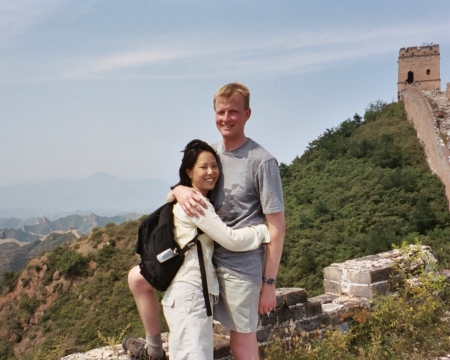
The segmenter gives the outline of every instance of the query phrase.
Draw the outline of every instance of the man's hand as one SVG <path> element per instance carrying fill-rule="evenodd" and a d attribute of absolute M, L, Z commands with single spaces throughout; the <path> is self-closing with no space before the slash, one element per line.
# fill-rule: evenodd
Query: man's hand
<path fill-rule="evenodd" d="M 207 209 L 207 205 L 204 200 L 200 192 L 193 188 L 180 185 L 176 187 L 171 191 L 173 196 L 177 201 L 188 216 L 200 217 L 198 215 L 204 215 L 204 211 L 203 208 Z"/>
<path fill-rule="evenodd" d="M 274 309 L 276 305 L 276 298 L 275 289 L 276 289 L 275 285 L 269 285 L 265 283 L 263 283 L 260 295 L 258 310 L 260 314 L 268 313 Z"/>
<path fill-rule="evenodd" d="M 284 212 L 278 212 L 280 213 L 267 214 L 266 217 L 271 241 L 266 246 L 265 268 L 264 268 L 263 277 L 276 278 L 280 262 L 284 241 L 285 227 Z M 266 313 L 273 310 L 276 305 L 276 296 L 275 292 L 276 286 L 263 283 L 260 295 L 259 306 L 258 310 L 260 314 Z"/>

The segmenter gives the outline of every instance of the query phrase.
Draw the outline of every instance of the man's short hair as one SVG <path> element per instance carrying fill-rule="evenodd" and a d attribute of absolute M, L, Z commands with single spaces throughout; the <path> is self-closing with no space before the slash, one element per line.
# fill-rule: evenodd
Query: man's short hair
<path fill-rule="evenodd" d="M 214 110 L 215 108 L 215 103 L 217 98 L 220 97 L 224 97 L 228 99 L 235 95 L 236 94 L 241 94 L 243 98 L 244 104 L 244 108 L 246 111 L 249 107 L 250 101 L 250 93 L 247 87 L 241 83 L 237 82 L 233 82 L 235 83 L 230 83 L 223 86 L 219 89 L 218 89 L 214 95 L 213 103 L 214 105 Z"/>

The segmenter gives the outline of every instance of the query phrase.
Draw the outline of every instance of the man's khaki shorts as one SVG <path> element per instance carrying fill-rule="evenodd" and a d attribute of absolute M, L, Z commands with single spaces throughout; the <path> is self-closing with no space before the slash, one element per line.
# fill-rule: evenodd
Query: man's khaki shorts
<path fill-rule="evenodd" d="M 258 307 L 261 288 L 262 284 L 255 283 L 243 280 L 227 272 L 227 271 L 219 267 L 216 271 L 220 287 L 219 301 L 214 307 L 214 319 L 220 322 L 223 326 L 240 333 L 247 333 L 256 332 L 258 323 Z"/>

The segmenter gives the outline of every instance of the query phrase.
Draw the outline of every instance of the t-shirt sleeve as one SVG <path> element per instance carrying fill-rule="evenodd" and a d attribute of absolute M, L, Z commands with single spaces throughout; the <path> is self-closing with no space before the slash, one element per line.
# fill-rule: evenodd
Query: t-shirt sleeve
<path fill-rule="evenodd" d="M 175 208 L 176 216 L 182 219 L 188 218 L 192 223 L 203 231 L 207 235 L 221 245 L 229 250 L 236 251 L 246 251 L 258 248 L 261 243 L 266 243 L 270 242 L 270 238 L 267 226 L 263 224 L 237 229 L 233 229 L 227 226 L 219 217 L 211 204 L 207 202 L 208 207 L 205 211 L 205 215 L 197 217 L 188 217 L 180 207 Z"/>
<path fill-rule="evenodd" d="M 261 206 L 264 214 L 272 214 L 284 211 L 284 204 L 282 188 L 280 175 L 277 161 L 273 157 L 260 165 L 257 174 L 257 181 L 259 189 Z"/>

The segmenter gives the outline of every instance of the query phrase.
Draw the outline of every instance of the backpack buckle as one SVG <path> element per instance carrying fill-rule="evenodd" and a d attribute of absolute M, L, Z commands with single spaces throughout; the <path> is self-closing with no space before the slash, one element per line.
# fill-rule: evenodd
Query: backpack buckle
<path fill-rule="evenodd" d="M 189 250 L 190 249 L 195 245 L 196 245 L 196 242 L 188 242 L 190 243 L 186 244 L 186 248 L 187 246 Z"/>

